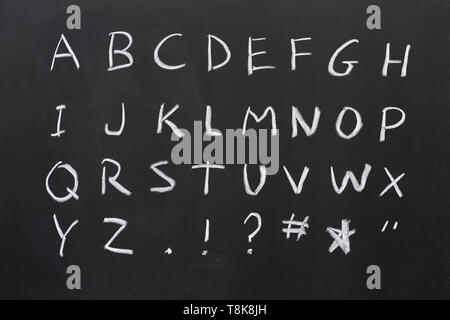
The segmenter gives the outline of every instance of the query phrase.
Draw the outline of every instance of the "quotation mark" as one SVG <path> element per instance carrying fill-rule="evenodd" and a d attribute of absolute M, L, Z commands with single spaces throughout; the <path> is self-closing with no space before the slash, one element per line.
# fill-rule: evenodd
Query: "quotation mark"
<path fill-rule="evenodd" d="M 381 231 L 382 232 L 384 232 L 389 224 L 389 220 L 387 220 L 384 225 Z M 396 221 L 393 226 L 393 230 L 396 230 L 398 225 L 398 222 Z"/>

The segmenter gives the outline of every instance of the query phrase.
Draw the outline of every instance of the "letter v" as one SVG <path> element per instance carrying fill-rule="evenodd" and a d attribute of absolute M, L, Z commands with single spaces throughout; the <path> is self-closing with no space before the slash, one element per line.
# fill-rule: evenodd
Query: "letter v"
<path fill-rule="evenodd" d="M 303 186 L 304 183 L 307 177 L 309 172 L 309 168 L 305 166 L 301 177 L 299 182 L 296 184 L 289 172 L 285 166 L 283 166 L 283 168 L 290 183 L 293 190 L 295 194 L 299 194 L 302 192 Z"/>

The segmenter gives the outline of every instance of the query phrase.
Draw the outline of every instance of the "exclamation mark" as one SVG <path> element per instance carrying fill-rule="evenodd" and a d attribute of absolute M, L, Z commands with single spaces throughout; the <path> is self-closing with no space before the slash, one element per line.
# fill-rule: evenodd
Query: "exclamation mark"
<path fill-rule="evenodd" d="M 210 226 L 209 219 L 206 219 L 205 231 L 205 235 L 204 239 L 205 245 L 209 240 L 209 230 Z M 206 250 L 205 249 L 202 253 L 203 257 L 204 256 L 206 255 L 208 251 Z"/>

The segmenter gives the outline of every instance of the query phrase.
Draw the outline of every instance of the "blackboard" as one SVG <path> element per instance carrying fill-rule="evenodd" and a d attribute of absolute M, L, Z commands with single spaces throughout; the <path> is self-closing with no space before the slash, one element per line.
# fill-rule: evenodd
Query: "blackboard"
<path fill-rule="evenodd" d="M 204 0 L 55 1 L 3 0 L 0 5 L 0 250 L 0 298 L 278 299 L 329 298 L 362 298 L 377 299 L 449 297 L 449 132 L 450 110 L 448 106 L 448 0 L 349 1 L 301 0 L 270 1 Z M 209 104 L 213 129 L 242 128 L 248 107 L 258 116 L 272 105 L 279 133 L 279 172 L 268 176 L 262 189 L 254 197 L 244 190 L 243 165 L 225 165 L 226 169 L 210 169 L 208 195 L 204 194 L 205 169 L 193 169 L 189 164 L 174 165 L 170 155 L 177 142 L 171 141 L 172 129 L 164 122 L 158 135 L 158 121 L 162 104 L 166 113 L 178 103 L 179 107 L 169 118 L 177 127 L 193 130 L 195 121 L 203 121 Z M 59 203 L 46 191 L 46 177 L 59 160 L 72 166 L 78 175 L 77 198 Z M 134 61 L 131 67 L 108 71 L 111 34 L 119 30 L 131 34 L 134 41 L 128 50 Z M 227 43 L 232 57 L 225 66 L 208 72 L 208 35 L 214 35 Z M 351 107 L 360 114 L 363 127 L 351 140 L 340 137 L 335 124 L 344 107 Z M 359 181 L 366 163 L 371 169 L 365 186 L 358 193 L 350 182 L 341 194 L 333 189 L 331 166 L 339 186 L 347 170 L 353 171 Z M 379 141 L 384 108 L 400 108 L 406 115 L 403 125 L 386 131 L 385 141 Z M 322 111 L 316 131 L 309 138 L 297 121 L 298 135 L 292 139 L 292 106 L 297 108 L 308 125 L 312 123 L 316 106 Z M 346 252 L 338 245 L 332 253 L 328 250 L 334 241 L 328 228 L 341 229 L 344 218 L 349 220 L 351 250 Z M 66 169 L 58 167 L 51 179 L 51 189 L 61 197 L 74 182 Z M 113 159 L 122 165 L 118 182 L 132 193 L 127 196 L 106 181 L 106 192 L 102 195 L 102 171 L 105 166 L 107 178 L 115 173 L 115 165 L 103 159 Z M 343 74 L 348 66 L 341 61 L 358 61 L 346 77 L 329 74 L 329 59 L 338 48 L 351 39 L 358 39 L 343 49 L 335 61 L 335 71 Z M 388 65 L 387 76 L 382 75 L 388 42 L 392 59 L 404 60 L 405 49 L 410 45 L 407 70 L 402 78 L 402 63 Z M 294 213 L 294 220 L 308 222 L 302 237 L 281 231 Z M 254 57 L 254 64 L 277 67 L 248 73 L 248 48 L 250 37 L 255 51 L 267 51 Z M 81 10 L 81 28 L 69 30 L 67 8 L 75 3 Z M 154 50 L 163 38 L 175 34 L 161 46 L 160 57 L 168 65 L 186 64 L 183 68 L 168 71 L 155 63 Z M 81 271 L 81 289 L 67 288 L 68 266 L 78 266 Z M 381 273 L 381 288 L 367 288 L 368 266 L 378 266 Z M 158 169 L 177 183 L 170 192 L 152 192 L 149 188 L 170 186 L 150 165 L 162 162 Z M 369 5 L 381 8 L 381 28 L 368 28 Z M 355 114 L 348 108 L 340 127 L 345 135 L 355 128 Z M 305 167 L 309 168 L 301 193 L 295 194 L 283 166 L 297 184 Z M 260 176 L 257 164 L 247 166 L 251 190 L 257 187 Z M 67 52 L 62 34 L 76 56 L 79 68 L 72 57 L 56 57 L 52 71 L 51 66 L 59 42 L 60 53 Z M 211 39 L 215 65 L 227 56 L 217 39 Z M 106 217 L 128 222 L 109 246 L 134 252 L 110 252 L 104 247 L 122 225 Z M 119 130 L 122 102 L 127 120 L 120 136 L 105 134 L 106 122 L 111 130 Z M 248 128 L 271 129 L 270 114 L 258 124 L 249 116 Z M 75 220 L 60 256 L 61 238 L 56 228 L 55 219 L 64 233 Z M 292 70 L 292 39 L 305 39 L 295 42 L 298 52 L 313 54 L 295 56 L 296 70 Z M 129 43 L 125 34 L 116 34 L 114 46 L 121 50 Z M 127 64 L 127 56 L 113 52 L 113 65 Z M 400 112 L 391 110 L 386 114 L 389 124 L 399 122 Z M 257 227 L 257 217 L 251 213 L 259 213 L 263 225 L 250 243 L 248 237 Z M 397 181 L 402 198 L 394 186 L 379 196 L 391 182 L 387 172 Z M 54 137 L 60 111 L 62 135 Z M 205 238 L 206 220 L 209 224 L 209 239 Z"/>

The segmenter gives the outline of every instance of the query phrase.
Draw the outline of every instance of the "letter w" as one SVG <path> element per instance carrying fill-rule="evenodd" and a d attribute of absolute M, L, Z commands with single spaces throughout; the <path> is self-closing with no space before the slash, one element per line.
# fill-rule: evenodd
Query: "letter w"
<path fill-rule="evenodd" d="M 342 181 L 341 187 L 337 186 L 336 180 L 333 167 L 331 165 L 331 174 L 332 182 L 334 189 L 336 193 L 340 194 L 345 190 L 349 180 L 350 180 L 354 188 L 357 192 L 362 192 L 364 189 L 369 175 L 372 167 L 368 164 L 365 164 L 364 170 L 362 174 L 360 182 L 359 183 L 357 179 L 355 176 L 352 171 L 346 171 L 345 175 Z"/>

